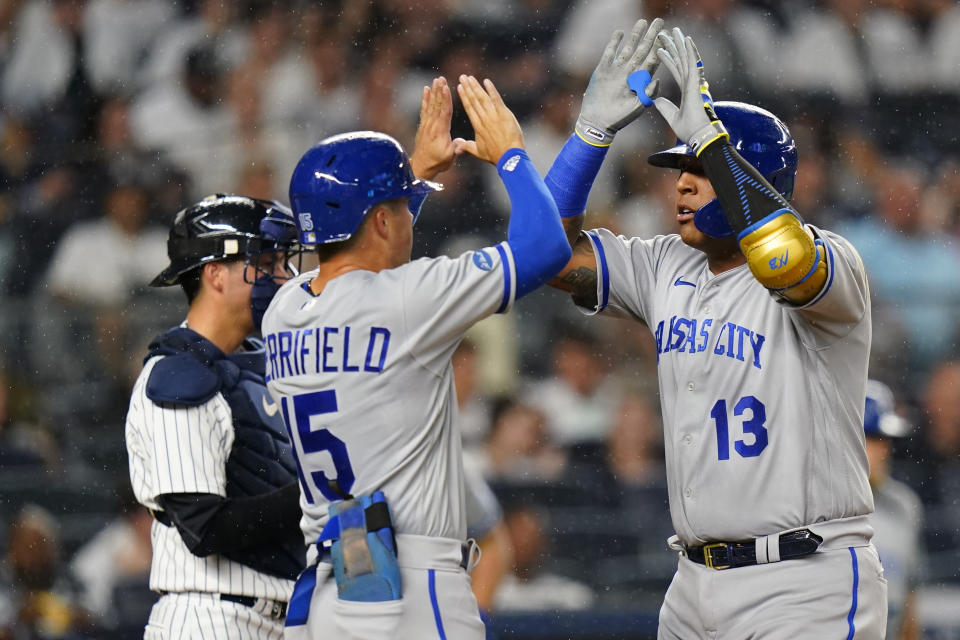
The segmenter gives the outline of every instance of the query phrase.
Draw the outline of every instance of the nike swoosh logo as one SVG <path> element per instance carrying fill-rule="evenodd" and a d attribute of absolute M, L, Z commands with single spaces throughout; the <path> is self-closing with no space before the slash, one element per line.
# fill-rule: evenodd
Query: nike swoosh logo
<path fill-rule="evenodd" d="M 674 286 L 678 286 L 685 285 L 693 287 L 697 287 L 695 283 L 683 280 L 682 277 L 678 277 L 674 282 Z"/>
<path fill-rule="evenodd" d="M 276 415 L 279 409 L 278 403 L 267 403 L 267 396 L 263 394 L 262 399 L 262 406 L 267 416 L 272 417 Z"/>

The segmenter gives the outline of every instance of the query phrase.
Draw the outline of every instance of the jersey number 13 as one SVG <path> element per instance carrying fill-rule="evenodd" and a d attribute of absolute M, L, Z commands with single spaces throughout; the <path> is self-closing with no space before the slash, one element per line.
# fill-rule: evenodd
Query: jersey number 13
<path fill-rule="evenodd" d="M 742 458 L 757 457 L 766 447 L 768 443 L 767 429 L 764 425 L 766 418 L 765 405 L 754 396 L 748 395 L 739 399 L 733 408 L 733 416 L 739 419 L 741 432 L 744 437 L 733 442 L 734 449 Z M 728 418 L 728 405 L 726 399 L 719 399 L 714 405 L 709 416 L 714 420 L 717 434 L 718 460 L 728 460 L 730 456 L 730 428 Z M 747 442 L 748 436 L 752 436 L 752 442 Z"/>

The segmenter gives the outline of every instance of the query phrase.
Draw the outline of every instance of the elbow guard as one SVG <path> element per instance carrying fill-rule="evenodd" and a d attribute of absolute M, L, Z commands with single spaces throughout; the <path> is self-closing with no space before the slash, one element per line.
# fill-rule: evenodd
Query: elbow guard
<path fill-rule="evenodd" d="M 821 243 L 816 241 L 796 214 L 789 210 L 781 209 L 741 232 L 739 236 L 739 245 L 755 278 L 763 285 L 795 304 L 802 304 L 809 301 L 819 293 L 826 280 L 826 263 Z"/>

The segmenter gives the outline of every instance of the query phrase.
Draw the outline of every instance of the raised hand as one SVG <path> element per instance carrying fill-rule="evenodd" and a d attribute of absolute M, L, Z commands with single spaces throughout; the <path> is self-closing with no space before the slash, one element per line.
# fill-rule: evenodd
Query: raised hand
<path fill-rule="evenodd" d="M 495 165 L 506 151 L 512 148 L 524 148 L 522 131 L 516 117 L 505 104 L 493 83 L 489 80 L 484 80 L 483 85 L 473 76 L 461 75 L 457 90 L 469 119 L 474 129 L 474 140 L 456 139 L 457 153 L 468 153 Z"/>
<path fill-rule="evenodd" d="M 698 51 L 693 41 L 689 36 L 685 36 L 679 28 L 674 28 L 671 35 L 664 31 L 657 37 L 660 47 L 657 52 L 663 65 L 668 69 L 681 88 L 681 102 L 679 108 L 665 97 L 656 97 L 655 106 L 680 140 L 684 141 L 698 154 L 703 147 L 720 137 L 728 136 L 726 131 L 713 111 L 713 100 L 705 77 L 703 64 Z"/>
<path fill-rule="evenodd" d="M 433 79 L 432 85 L 423 88 L 418 129 L 416 135 L 414 149 L 411 155 L 411 167 L 416 177 L 424 179 L 432 179 L 438 174 L 450 168 L 455 160 L 456 148 L 450 133 L 453 109 L 450 89 L 445 78 L 441 76 Z"/>
<path fill-rule="evenodd" d="M 596 146 L 607 146 L 612 143 L 615 133 L 640 116 L 646 107 L 653 104 L 652 98 L 657 92 L 660 81 L 651 79 L 659 64 L 659 58 L 653 50 L 657 35 L 663 24 L 663 20 L 657 17 L 649 25 L 645 19 L 637 21 L 627 39 L 623 42 L 623 30 L 615 31 L 591 77 L 583 98 L 581 109 L 576 125 L 576 133 L 587 143 Z"/>

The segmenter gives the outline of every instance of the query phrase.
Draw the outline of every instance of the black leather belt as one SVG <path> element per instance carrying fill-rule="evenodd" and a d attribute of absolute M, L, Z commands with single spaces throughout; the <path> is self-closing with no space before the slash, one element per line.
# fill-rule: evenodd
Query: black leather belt
<path fill-rule="evenodd" d="M 716 542 L 701 546 L 686 546 L 685 551 L 689 560 L 719 570 L 759 564 L 757 560 L 755 541 L 751 540 L 738 542 Z M 822 542 L 822 538 L 806 528 L 779 535 L 779 560 L 787 560 L 803 557 L 814 553 Z"/>
<path fill-rule="evenodd" d="M 222 601 L 227 601 L 232 602 L 255 609 L 264 615 L 272 619 L 281 620 L 285 619 L 287 610 L 287 602 L 274 601 L 248 596 L 243 596 L 228 594 L 220 594 L 218 598 Z"/>

